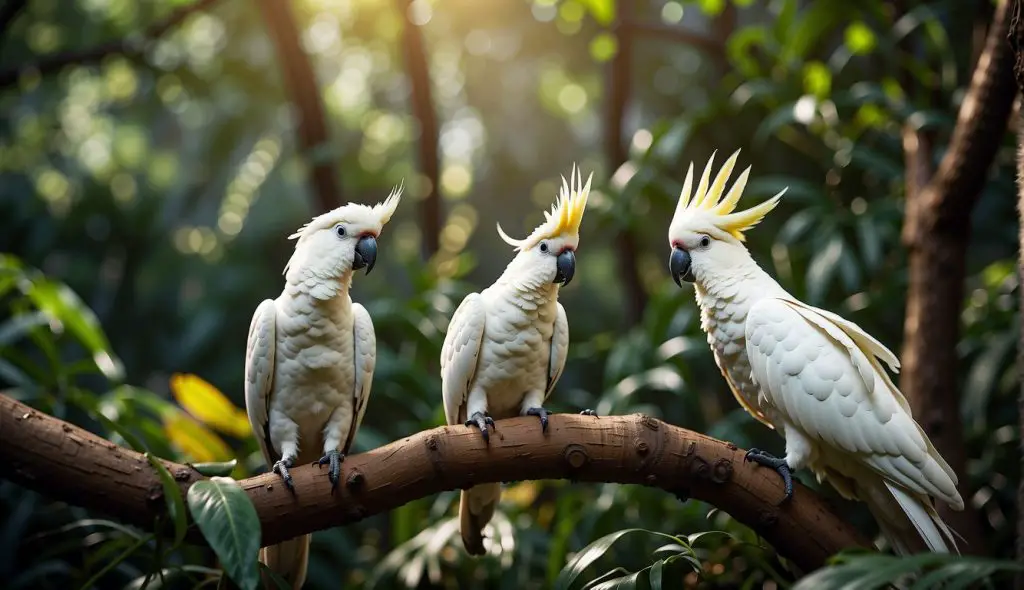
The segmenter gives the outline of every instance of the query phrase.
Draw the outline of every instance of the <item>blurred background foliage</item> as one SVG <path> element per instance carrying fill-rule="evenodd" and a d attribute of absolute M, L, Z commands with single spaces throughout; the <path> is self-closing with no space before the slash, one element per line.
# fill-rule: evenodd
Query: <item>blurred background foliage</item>
<path fill-rule="evenodd" d="M 292 231 L 320 210 L 307 178 L 311 165 L 331 163 L 345 200 L 376 202 L 404 178 L 410 197 L 384 232 L 376 273 L 356 280 L 352 296 L 368 306 L 378 333 L 378 361 L 371 403 L 355 444 L 362 451 L 443 423 L 437 361 L 448 318 L 463 295 L 493 282 L 512 254 L 491 229 L 498 220 L 515 236 L 535 226 L 574 161 L 595 174 L 596 188 L 583 229 L 577 278 L 561 297 L 569 313 L 573 346 L 551 408 L 566 412 L 594 406 L 600 414 L 641 412 L 748 447 L 781 451 L 781 440 L 739 409 L 712 361 L 689 288 L 679 291 L 667 275 L 665 233 L 687 163 L 742 148 L 741 165 L 754 165 L 745 203 L 790 187 L 780 207 L 748 237 L 754 257 L 798 297 L 845 315 L 898 351 L 908 276 L 900 236 L 905 178 L 900 129 L 909 124 L 933 133 L 940 159 L 981 44 L 977 30 L 991 15 L 991 3 L 846 1 L 602 0 L 431 1 L 299 0 L 290 3 L 316 74 L 331 141 L 308 151 L 296 144 L 297 117 L 261 14 L 249 2 L 222 0 L 192 15 L 153 44 L 43 76 L 27 71 L 0 91 L 0 288 L 0 378 L 7 394 L 116 440 L 182 462 L 238 459 L 235 478 L 264 469 L 245 418 L 241 383 L 246 329 L 258 301 L 279 293 Z M 461 549 L 455 519 L 456 491 L 424 499 L 352 526 L 315 533 L 308 588 L 548 588 L 583 547 L 623 528 L 650 530 L 602 548 L 574 585 L 656 567 L 666 587 L 788 587 L 796 575 L 754 533 L 707 505 L 636 486 L 574 484 L 560 481 L 509 485 L 492 526 L 491 556 L 470 560 Z M 960 355 L 971 502 L 981 510 L 995 558 L 1011 556 L 1019 472 L 1014 360 L 1018 329 L 1013 143 L 1008 135 L 974 215 Z M 0 576 L 10 588 L 80 588 L 141 537 L 139 532 L 0 481 Z M 129 40 L 189 2 L 179 0 L 30 0 L 2 34 L 0 70 L 82 51 L 113 40 Z M 431 191 L 417 164 L 418 131 L 402 56 L 403 12 L 423 30 L 438 122 L 444 219 L 436 255 L 422 259 L 416 201 Z M 99 588 L 139 587 L 152 569 L 163 566 L 168 587 L 216 583 L 216 562 L 209 550 L 144 545 L 94 581 Z M 632 37 L 629 99 L 622 126 L 629 158 L 612 166 L 600 145 L 620 122 L 608 119 L 606 77 L 621 40 L 612 29 L 618 11 L 645 25 L 619 29 Z M 640 322 L 630 326 L 617 235 L 631 234 L 638 248 L 628 261 L 649 300 Z M 874 532 L 865 509 L 843 505 L 857 525 Z M 657 531 L 678 537 L 668 549 Z"/>

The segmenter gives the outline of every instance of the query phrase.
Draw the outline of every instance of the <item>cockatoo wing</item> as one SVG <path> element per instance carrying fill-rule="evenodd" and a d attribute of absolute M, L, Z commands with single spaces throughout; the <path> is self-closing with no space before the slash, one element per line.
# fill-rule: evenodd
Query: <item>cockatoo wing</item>
<path fill-rule="evenodd" d="M 273 385 L 275 370 L 276 338 L 276 308 L 274 300 L 266 299 L 258 306 L 252 318 L 248 333 L 245 363 L 245 397 L 247 413 L 252 430 L 259 444 L 264 457 L 268 464 L 273 463 L 276 457 L 273 445 L 269 438 L 269 415 L 270 393 Z"/>
<path fill-rule="evenodd" d="M 341 452 L 348 454 L 356 433 L 363 419 L 368 403 L 376 360 L 376 341 L 374 327 L 370 316 L 364 306 L 358 303 L 352 303 L 353 319 L 354 359 L 354 422 L 351 427 L 346 441 Z"/>
<path fill-rule="evenodd" d="M 569 329 L 566 312 L 560 302 L 556 302 L 557 313 L 551 340 L 547 384 L 545 395 L 545 399 L 550 395 L 562 374 L 567 360 L 569 344 Z"/>
<path fill-rule="evenodd" d="M 447 424 L 456 424 L 460 422 L 461 409 L 466 403 L 476 371 L 482 344 L 486 320 L 486 313 L 481 295 L 477 293 L 468 294 L 454 314 L 447 330 L 440 358 L 443 401 Z"/>
<path fill-rule="evenodd" d="M 752 306 L 745 324 L 746 350 L 751 363 L 753 379 L 758 383 L 767 403 L 810 439 L 863 462 L 885 478 L 915 492 L 931 495 L 958 509 L 964 506 L 956 487 L 956 476 L 937 452 L 905 406 L 905 401 L 874 357 L 876 353 L 863 331 L 856 327 L 857 337 L 846 332 L 854 324 L 834 322 L 815 308 L 779 298 L 765 298 Z"/>

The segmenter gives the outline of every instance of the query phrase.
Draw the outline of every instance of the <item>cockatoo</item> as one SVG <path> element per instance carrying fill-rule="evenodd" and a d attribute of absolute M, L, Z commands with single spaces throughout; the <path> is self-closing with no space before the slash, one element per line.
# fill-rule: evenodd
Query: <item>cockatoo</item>
<path fill-rule="evenodd" d="M 570 185 L 563 179 L 559 196 L 551 212 L 545 212 L 545 221 L 523 240 L 512 239 L 497 225 L 498 236 L 518 252 L 495 283 L 481 292 L 468 294 L 454 313 L 447 331 L 440 360 L 444 409 L 447 423 L 478 428 L 484 440 L 489 441 L 489 426 L 494 428 L 494 420 L 523 415 L 537 416 L 545 432 L 549 413 L 542 405 L 562 374 L 568 353 L 569 331 L 565 309 L 557 300 L 560 288 L 572 280 L 575 270 L 575 251 L 579 242 L 579 230 L 590 190 L 592 173 L 584 186 L 579 173 L 574 167 Z M 460 499 L 460 529 L 464 546 L 471 555 L 485 554 L 482 531 L 493 515 L 500 497 L 500 483 L 475 486 L 462 492 Z"/>
<path fill-rule="evenodd" d="M 341 462 L 352 443 L 367 406 L 376 359 L 374 326 L 364 306 L 351 301 L 349 290 L 354 272 L 364 268 L 368 274 L 375 265 L 378 249 L 377 238 L 401 201 L 400 186 L 376 207 L 350 203 L 312 219 L 290 238 L 298 240 L 284 271 L 285 287 L 276 300 L 266 299 L 256 309 L 249 328 L 245 368 L 245 395 L 248 418 L 267 462 L 294 494 L 294 484 L 288 470 L 300 461 L 327 466 L 333 492 L 338 483 Z M 298 589 L 305 580 L 310 534 L 262 549 L 260 560 Z"/>
<path fill-rule="evenodd" d="M 709 186 L 714 153 L 709 160 L 691 197 L 694 169 L 691 162 L 668 234 L 671 251 L 669 266 L 673 280 L 693 282 L 702 322 L 717 364 L 740 405 L 762 423 L 781 432 L 785 440 L 785 459 L 751 448 L 745 458 L 776 470 L 784 480 L 787 501 L 792 493 L 792 472 L 808 466 L 820 481 L 827 479 L 844 498 L 864 500 L 897 553 L 906 554 L 926 548 L 934 552 L 949 552 L 946 540 L 956 549 L 952 531 L 939 517 L 929 497 L 933 497 L 960 511 L 964 507 L 955 474 L 914 419 L 908 403 L 882 366 L 883 361 L 895 373 L 899 366 L 898 357 L 860 327 L 836 315 L 798 301 L 757 265 L 743 244 L 745 231 L 759 223 L 777 204 L 786 189 L 766 201 L 743 211 L 735 211 L 751 170 L 746 168 L 723 198 L 724 189 L 740 151 L 728 158 Z"/>

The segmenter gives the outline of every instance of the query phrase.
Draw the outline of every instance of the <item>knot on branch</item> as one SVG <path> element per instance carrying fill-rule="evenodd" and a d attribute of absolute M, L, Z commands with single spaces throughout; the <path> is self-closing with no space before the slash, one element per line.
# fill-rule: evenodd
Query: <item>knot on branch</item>
<path fill-rule="evenodd" d="M 583 467 L 589 462 L 590 458 L 585 448 L 581 445 L 573 443 L 566 446 L 563 452 L 563 456 L 569 467 L 575 470 L 581 469 Z"/>

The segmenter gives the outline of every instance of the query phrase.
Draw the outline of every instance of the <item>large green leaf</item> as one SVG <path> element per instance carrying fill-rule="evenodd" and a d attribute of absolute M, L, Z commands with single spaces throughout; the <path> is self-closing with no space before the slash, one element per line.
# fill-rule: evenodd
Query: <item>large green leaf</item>
<path fill-rule="evenodd" d="M 194 520 L 205 538 L 220 560 L 228 576 L 243 590 L 255 590 L 259 582 L 258 551 L 260 546 L 261 532 L 259 520 L 251 501 L 236 481 L 229 478 L 215 477 L 192 485 L 187 495 L 188 505 Z"/>

